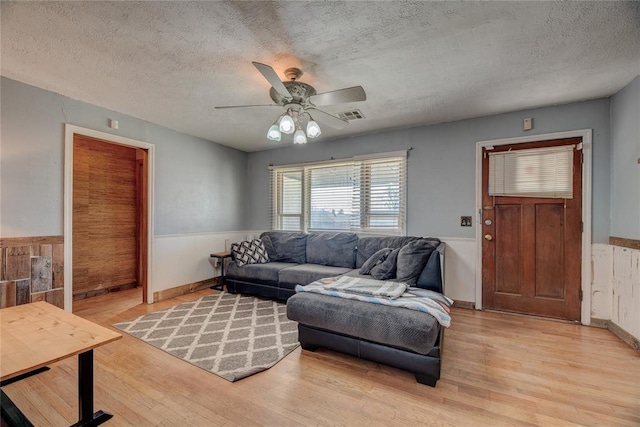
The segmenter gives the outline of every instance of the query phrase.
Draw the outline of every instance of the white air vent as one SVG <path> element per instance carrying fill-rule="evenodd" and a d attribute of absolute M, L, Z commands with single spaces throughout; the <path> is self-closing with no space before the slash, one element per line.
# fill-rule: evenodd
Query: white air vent
<path fill-rule="evenodd" d="M 354 110 L 338 113 L 338 116 L 343 119 L 346 120 L 350 121 L 360 119 L 364 119 L 365 117 L 361 111 L 357 109 L 355 110 Z"/>

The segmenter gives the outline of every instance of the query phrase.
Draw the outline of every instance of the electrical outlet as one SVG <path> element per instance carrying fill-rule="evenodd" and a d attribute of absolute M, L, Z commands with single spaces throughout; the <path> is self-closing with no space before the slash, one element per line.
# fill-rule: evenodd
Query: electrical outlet
<path fill-rule="evenodd" d="M 470 216 L 461 216 L 461 221 L 460 225 L 463 227 L 471 227 L 472 225 L 472 217 Z"/>

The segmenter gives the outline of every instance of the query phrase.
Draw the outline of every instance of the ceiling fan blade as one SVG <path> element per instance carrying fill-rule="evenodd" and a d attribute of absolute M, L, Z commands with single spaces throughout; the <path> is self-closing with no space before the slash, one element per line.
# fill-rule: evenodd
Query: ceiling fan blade
<path fill-rule="evenodd" d="M 276 104 L 263 104 L 259 105 L 248 105 L 228 106 L 219 106 L 213 107 L 216 109 L 225 109 L 240 108 L 261 107 L 281 107 L 280 105 Z"/>
<path fill-rule="evenodd" d="M 306 108 L 307 112 L 312 115 L 313 118 L 335 129 L 340 130 L 344 128 L 348 125 L 348 121 L 344 120 L 340 118 L 318 109 L 314 108 Z"/>
<path fill-rule="evenodd" d="M 366 94 L 364 90 L 361 86 L 351 87 L 319 94 L 309 97 L 310 102 L 315 105 L 330 105 L 350 102 L 365 101 L 366 99 Z"/>
<path fill-rule="evenodd" d="M 293 98 L 289 92 L 273 69 L 273 68 L 268 65 L 256 62 L 251 62 L 271 85 L 280 95 L 288 99 Z"/>

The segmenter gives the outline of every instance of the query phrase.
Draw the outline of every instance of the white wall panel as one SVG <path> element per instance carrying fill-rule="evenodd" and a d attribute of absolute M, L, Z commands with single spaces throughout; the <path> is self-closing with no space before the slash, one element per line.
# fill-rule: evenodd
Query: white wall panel
<path fill-rule="evenodd" d="M 613 251 L 612 310 L 611 321 L 621 328 L 632 335 L 637 339 L 640 339 L 640 251 L 614 246 Z"/>
<path fill-rule="evenodd" d="M 611 318 L 612 291 L 613 269 L 613 247 L 607 244 L 592 244 L 592 260 L 591 264 L 592 268 L 591 299 L 591 309 L 590 313 L 592 318 L 607 320 Z"/>
<path fill-rule="evenodd" d="M 445 294 L 455 300 L 467 302 L 475 302 L 475 280 L 476 258 L 476 246 L 475 239 L 455 238 L 448 238 L 444 237 L 440 239 L 447 244 L 445 255 Z"/>
<path fill-rule="evenodd" d="M 148 294 L 176 287 L 209 279 L 220 275 L 220 269 L 214 267 L 209 255 L 213 252 L 225 251 L 225 240 L 228 239 L 231 243 L 244 240 L 250 235 L 259 235 L 259 232 L 245 231 L 229 232 L 156 236 L 154 240 L 153 267 L 153 281 L 150 285 Z"/>

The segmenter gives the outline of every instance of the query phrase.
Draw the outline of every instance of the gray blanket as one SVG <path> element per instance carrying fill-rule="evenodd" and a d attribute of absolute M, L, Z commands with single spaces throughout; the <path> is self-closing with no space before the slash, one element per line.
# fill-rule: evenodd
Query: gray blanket
<path fill-rule="evenodd" d="M 408 288 L 408 284 L 400 282 L 384 281 L 359 277 L 341 276 L 340 277 L 320 280 L 326 290 L 351 293 L 375 297 L 394 299 L 400 297 Z"/>

